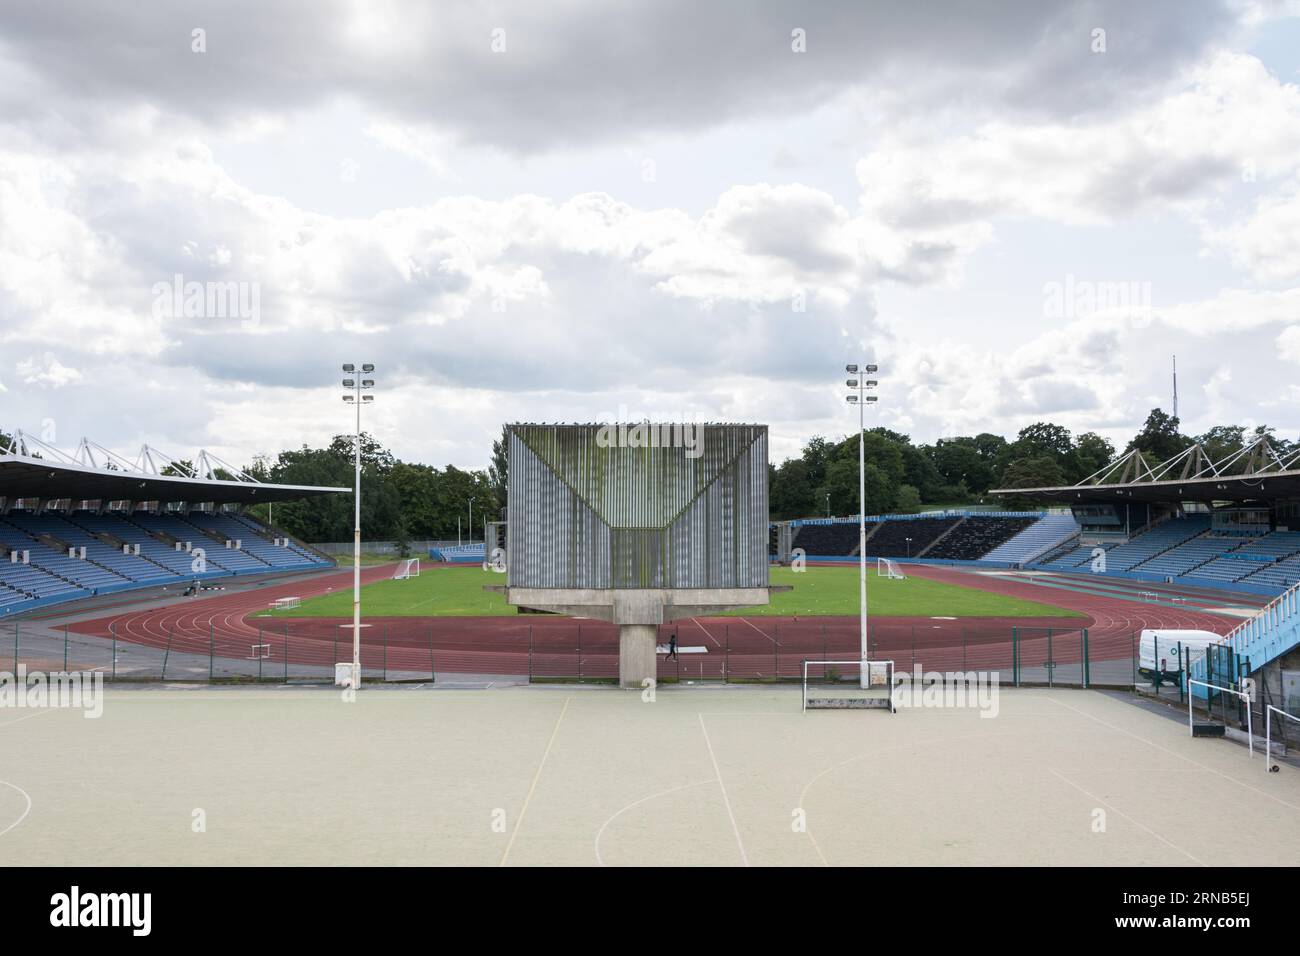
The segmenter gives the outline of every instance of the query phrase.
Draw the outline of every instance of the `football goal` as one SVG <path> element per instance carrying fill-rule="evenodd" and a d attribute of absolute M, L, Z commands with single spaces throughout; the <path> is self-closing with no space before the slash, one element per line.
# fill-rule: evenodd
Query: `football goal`
<path fill-rule="evenodd" d="M 393 577 L 396 580 L 407 579 L 420 576 L 420 562 L 419 558 L 411 558 L 403 561 L 399 564 Z"/>
<path fill-rule="evenodd" d="M 1228 696 L 1236 697 L 1243 705 L 1240 709 L 1244 712 L 1247 732 L 1249 756 L 1253 757 L 1253 726 L 1250 695 L 1248 691 L 1189 678 L 1187 682 L 1189 735 L 1193 737 L 1225 737 L 1229 716 L 1227 706 L 1222 706 L 1220 717 L 1216 719 L 1214 713 L 1214 699 L 1216 692 L 1224 702 Z M 1198 686 L 1204 689 L 1203 693 L 1206 703 L 1206 714 L 1202 722 L 1198 723 L 1193 706 L 1198 695 L 1195 689 Z"/>
<path fill-rule="evenodd" d="M 878 558 L 877 569 L 877 577 L 898 580 L 904 580 L 905 576 L 896 562 L 887 558 Z"/>
<path fill-rule="evenodd" d="M 816 709 L 884 709 L 894 714 L 896 708 L 893 693 L 894 683 L 894 662 L 890 660 L 863 661 L 859 660 L 804 660 L 802 674 L 802 707 L 804 711 Z"/>

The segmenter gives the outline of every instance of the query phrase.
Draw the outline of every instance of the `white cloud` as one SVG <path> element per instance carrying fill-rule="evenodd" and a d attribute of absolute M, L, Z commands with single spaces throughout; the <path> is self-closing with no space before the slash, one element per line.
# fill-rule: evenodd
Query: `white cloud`
<path fill-rule="evenodd" d="M 1276 342 L 1279 355 L 1282 359 L 1300 364 L 1300 325 L 1292 325 L 1283 330 L 1278 336 Z"/>

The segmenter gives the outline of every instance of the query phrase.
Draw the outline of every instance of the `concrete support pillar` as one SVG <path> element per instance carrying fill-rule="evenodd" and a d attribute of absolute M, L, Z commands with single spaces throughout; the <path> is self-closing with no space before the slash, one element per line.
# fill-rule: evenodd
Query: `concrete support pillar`
<path fill-rule="evenodd" d="M 620 687 L 641 689 L 644 685 L 644 679 L 656 677 L 656 648 L 658 629 L 656 625 L 638 624 L 621 624 L 620 629 L 619 672 Z"/>

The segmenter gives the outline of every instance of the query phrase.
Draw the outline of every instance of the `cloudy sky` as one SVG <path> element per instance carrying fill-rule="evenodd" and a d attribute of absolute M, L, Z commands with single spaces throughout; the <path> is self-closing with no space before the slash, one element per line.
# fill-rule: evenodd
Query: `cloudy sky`
<path fill-rule="evenodd" d="M 1294 438 L 1300 416 L 1300 4 L 1248 2 L 967 2 L 953 5 L 670 0 L 438 3 L 391 0 L 224 0 L 218 3 L 9 0 L 0 12 L 0 427 L 46 434 L 70 448 L 84 435 L 127 454 L 146 442 L 183 457 L 204 446 L 238 463 L 350 429 L 339 386 L 341 362 L 375 362 L 379 387 L 366 426 L 405 459 L 480 468 L 503 421 L 680 418 L 768 422 L 778 461 L 815 433 L 842 435 L 856 423 L 843 398 L 843 363 L 864 357 L 881 364 L 878 420 L 921 441 L 984 430 L 1008 433 L 1041 418 L 1126 441 L 1152 406 L 1170 407 L 1170 355 L 1177 353 L 1184 429 L 1266 422 Z"/>

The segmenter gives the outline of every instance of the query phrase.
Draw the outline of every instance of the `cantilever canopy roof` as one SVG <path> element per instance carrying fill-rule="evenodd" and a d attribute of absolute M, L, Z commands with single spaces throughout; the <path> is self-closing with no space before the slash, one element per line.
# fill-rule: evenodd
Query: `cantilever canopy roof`
<path fill-rule="evenodd" d="M 1275 501 L 1285 499 L 1300 499 L 1300 449 L 1284 447 L 1281 453 L 1266 434 L 1260 435 L 1215 463 L 1200 444 L 1195 443 L 1153 468 L 1140 451 L 1134 448 L 1075 485 L 1012 489 L 993 489 L 992 494 L 1035 498 L 1040 500 L 1077 503 L 1130 501 L 1152 503 L 1181 501 L 1216 502 Z"/>
<path fill-rule="evenodd" d="M 993 489 L 992 494 L 1066 503 L 1164 502 L 1185 501 L 1211 502 L 1216 501 L 1270 501 L 1282 499 L 1300 499 L 1300 468 L 1252 475 L 1214 476 L 1198 478 L 1135 482 L 1120 484 L 1104 484 L 1025 488 Z"/>
<path fill-rule="evenodd" d="M 270 484 L 250 480 L 230 481 L 207 478 L 177 477 L 123 470 L 113 470 L 25 456 L 0 453 L 0 495 L 11 501 L 16 498 L 158 501 L 179 501 L 250 504 L 291 500 L 323 494 L 351 492 L 352 488 Z"/>

